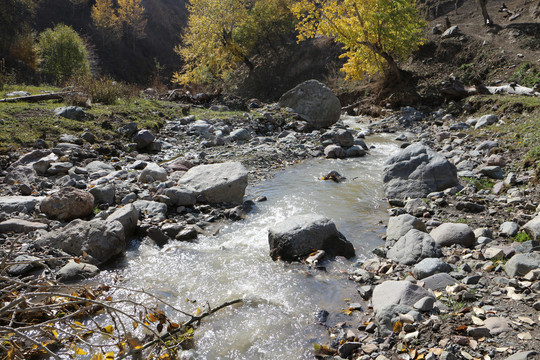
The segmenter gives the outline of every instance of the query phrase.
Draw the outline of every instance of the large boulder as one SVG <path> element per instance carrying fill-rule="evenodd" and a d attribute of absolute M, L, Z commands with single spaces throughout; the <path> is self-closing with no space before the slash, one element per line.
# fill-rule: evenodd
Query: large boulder
<path fill-rule="evenodd" d="M 428 234 L 424 232 L 415 229 L 411 229 L 402 237 L 398 240 L 392 248 L 388 251 L 387 256 L 390 259 L 404 265 L 411 265 L 416 263 L 423 259 L 441 257 L 442 253 L 440 247 L 436 244 L 434 239 Z"/>
<path fill-rule="evenodd" d="M 296 261 L 303 258 L 315 250 L 323 250 L 328 254 L 332 256 L 342 256 L 350 258 L 355 256 L 355 251 L 353 246 L 337 229 L 334 223 L 329 219 L 320 215 L 297 215 L 291 217 L 284 221 L 273 226 L 269 229 L 268 238 L 270 249 L 270 256 L 275 260 L 279 258 L 286 261 Z"/>
<path fill-rule="evenodd" d="M 446 247 L 451 246 L 455 244 L 465 247 L 472 247 L 475 241 L 475 237 L 474 233 L 470 227 L 466 224 L 456 223 L 445 223 L 440 225 L 436 228 L 430 232 L 430 234 L 438 245 L 442 247 Z"/>
<path fill-rule="evenodd" d="M 375 313 L 390 305 L 398 305 L 396 304 L 412 306 L 419 300 L 427 296 L 432 297 L 434 296 L 427 290 L 408 281 L 395 281 L 386 281 L 376 286 L 373 291 L 372 302 Z"/>
<path fill-rule="evenodd" d="M 179 187 L 183 185 L 194 190 L 205 198 L 208 203 L 216 204 L 217 203 L 241 203 L 248 183 L 248 173 L 244 166 L 238 162 L 228 162 L 219 164 L 201 165 L 189 169 L 185 174 L 178 182 Z"/>
<path fill-rule="evenodd" d="M 120 222 L 124 229 L 124 233 L 127 240 L 130 235 L 135 233 L 137 226 L 139 216 L 139 212 L 133 204 L 129 204 L 125 206 L 118 209 L 108 216 L 106 220 L 109 222 L 116 221 Z"/>
<path fill-rule="evenodd" d="M 36 172 L 32 166 L 16 166 L 9 169 L 7 174 L 4 179 L 5 183 L 10 185 L 21 184 L 32 185 L 36 180 L 37 176 Z"/>
<path fill-rule="evenodd" d="M 44 236 L 38 240 L 38 244 L 57 248 L 61 249 L 74 256 L 82 256 L 85 252 L 89 257 L 87 260 L 96 265 L 102 264 L 125 250 L 126 245 L 123 225 L 118 221 L 84 221 L 77 218 L 61 229 L 53 231 Z"/>
<path fill-rule="evenodd" d="M 409 214 L 403 214 L 398 216 L 392 217 L 389 218 L 388 224 L 386 232 L 386 241 L 387 245 L 392 246 L 398 240 L 408 232 L 409 230 L 414 229 L 426 232 L 426 227 L 425 223 L 416 217 Z"/>
<path fill-rule="evenodd" d="M 193 206 L 196 202 L 196 193 L 193 189 L 182 187 L 175 186 L 165 190 L 165 195 L 168 200 L 166 201 L 167 205 L 172 206 Z"/>
<path fill-rule="evenodd" d="M 392 157 L 387 161 L 383 170 L 383 182 L 387 198 L 396 198 L 401 199 L 408 198 L 422 198 L 433 192 L 459 185 L 456 167 L 443 156 L 420 143 L 417 143 L 409 146 Z"/>
<path fill-rule="evenodd" d="M 423 279 L 438 273 L 447 273 L 453 271 L 453 267 L 439 258 L 425 258 L 417 264 L 415 266 L 413 269 L 413 274 L 416 279 Z"/>
<path fill-rule="evenodd" d="M 94 197 L 89 192 L 71 187 L 66 187 L 53 194 L 46 197 L 41 203 L 40 208 L 41 212 L 45 213 L 48 217 L 60 220 L 64 220 L 68 221 L 73 219 L 86 217 L 92 213 L 94 202 Z"/>
<path fill-rule="evenodd" d="M 45 174 L 50 164 L 58 160 L 58 156 L 49 150 L 38 149 L 25 154 L 22 156 L 8 168 L 8 171 L 13 168 L 21 166 L 29 166 L 33 167 L 35 171 L 39 174 Z"/>
<path fill-rule="evenodd" d="M 162 182 L 167 180 L 168 175 L 166 169 L 162 168 L 162 167 L 155 163 L 149 163 L 141 172 L 138 179 L 138 182 L 143 183 L 150 183 L 156 181 Z"/>
<path fill-rule="evenodd" d="M 331 126 L 339 120 L 341 111 L 341 104 L 339 100 L 327 86 L 316 80 L 310 80 L 302 83 L 282 95 L 279 101 L 279 106 L 291 108 L 297 113 L 315 129 L 325 128 Z"/>

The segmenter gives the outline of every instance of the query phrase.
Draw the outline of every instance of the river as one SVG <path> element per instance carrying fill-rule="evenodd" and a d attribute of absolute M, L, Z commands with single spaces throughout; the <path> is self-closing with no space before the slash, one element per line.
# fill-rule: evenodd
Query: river
<path fill-rule="evenodd" d="M 380 238 L 388 215 L 383 196 L 381 177 L 383 162 L 399 148 L 389 135 L 374 135 L 365 140 L 368 146 L 374 146 L 367 155 L 361 158 L 341 160 L 313 159 L 287 168 L 268 180 L 247 189 L 247 197 L 266 196 L 269 200 L 258 203 L 247 219 L 227 225 L 215 236 L 199 238 L 197 242 L 172 242 L 162 248 L 144 244 L 132 247 L 128 252 L 120 270 L 112 271 L 123 280 L 122 286 L 145 290 L 157 295 L 179 308 L 191 311 L 198 307 L 204 310 L 207 300 L 212 307 L 237 298 L 245 299 L 242 304 L 224 309 L 204 320 L 196 332 L 196 359 L 312 359 L 313 343 L 328 343 L 329 337 L 326 328 L 315 322 L 315 312 L 323 308 L 331 313 L 329 322 L 347 319 L 340 311 L 347 307 L 347 299 L 355 297 L 355 287 L 339 270 L 351 270 L 359 259 L 365 258 L 373 247 L 383 244 Z M 334 220 L 338 228 L 356 248 L 357 258 L 351 261 L 340 259 L 325 263 L 327 271 L 311 270 L 305 265 L 271 261 L 266 230 L 274 224 L 294 214 L 319 213 Z M 321 181 L 320 177 L 334 169 L 348 179 L 344 182 Z M 110 276 L 111 272 L 104 272 L 101 276 Z"/>

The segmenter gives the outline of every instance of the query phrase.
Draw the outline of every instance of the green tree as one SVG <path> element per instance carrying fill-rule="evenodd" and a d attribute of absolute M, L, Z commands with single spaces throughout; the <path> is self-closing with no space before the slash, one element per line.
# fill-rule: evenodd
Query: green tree
<path fill-rule="evenodd" d="M 386 76 L 387 80 L 400 78 L 402 74 L 397 62 L 405 59 L 422 44 L 423 37 L 422 30 L 425 24 L 420 17 L 414 1 L 410 0 L 301 0 L 292 5 L 292 11 L 300 20 L 297 26 L 299 33 L 299 41 L 313 37 L 319 34 L 332 37 L 343 46 L 345 53 L 341 56 L 348 59 L 342 70 L 347 74 L 347 78 L 357 79 L 361 78 L 366 74 L 372 75 L 382 71 Z"/>
<path fill-rule="evenodd" d="M 173 81 L 183 84 L 209 82 L 209 79 L 223 80 L 242 63 L 252 72 L 255 66 L 252 61 L 253 49 L 264 41 L 271 44 L 271 37 L 279 35 L 294 28 L 294 18 L 288 7 L 292 0 L 191 0 L 188 6 L 189 16 L 187 29 L 182 38 L 182 45 L 177 46 L 175 50 L 182 58 L 185 64 L 182 72 L 178 72 L 174 76 Z"/>
<path fill-rule="evenodd" d="M 40 55 L 42 72 L 52 76 L 59 81 L 74 75 L 84 75 L 90 73 L 90 67 L 88 57 L 88 52 L 83 41 L 76 31 L 70 27 L 59 23 L 54 29 L 47 29 L 39 35 L 38 42 L 38 54 Z"/>

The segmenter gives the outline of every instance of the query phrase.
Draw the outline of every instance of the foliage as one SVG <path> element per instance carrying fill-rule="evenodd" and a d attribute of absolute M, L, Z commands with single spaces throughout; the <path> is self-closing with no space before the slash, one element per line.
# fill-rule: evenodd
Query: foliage
<path fill-rule="evenodd" d="M 512 239 L 513 241 L 520 242 L 525 242 L 531 240 L 528 234 L 524 232 L 519 232 L 519 233 L 515 235 Z"/>
<path fill-rule="evenodd" d="M 516 70 L 509 80 L 509 81 L 517 83 L 521 85 L 531 87 L 536 84 L 540 84 L 540 70 L 533 64 L 529 62 L 525 62 Z"/>
<path fill-rule="evenodd" d="M 405 59 L 422 44 L 422 30 L 424 23 L 420 18 L 417 8 L 413 0 L 301 0 L 292 5 L 292 11 L 300 20 L 297 26 L 299 41 L 314 37 L 319 34 L 334 37 L 336 41 L 342 44 L 345 52 L 342 56 L 348 60 L 342 69 L 350 79 L 360 79 L 366 74 L 372 75 L 382 71 L 388 76 L 400 77 L 400 70 L 396 61 Z"/>
<path fill-rule="evenodd" d="M 242 63 L 247 66 L 250 71 L 255 67 L 250 58 L 254 48 L 264 42 L 271 45 L 272 38 L 292 30 L 294 22 L 294 18 L 289 10 L 290 0 L 258 0 L 254 1 L 246 0 L 192 0 L 188 5 L 189 17 L 187 30 L 182 39 L 182 45 L 177 46 L 175 50 L 182 58 L 185 64 L 182 72 L 178 72 L 174 76 L 173 81 L 182 84 L 206 84 L 223 80 Z"/>
<path fill-rule="evenodd" d="M 29 30 L 16 36 L 11 45 L 9 51 L 10 55 L 15 59 L 21 61 L 34 70 L 37 70 L 39 64 L 37 50 L 34 44 L 34 36 Z"/>
<path fill-rule="evenodd" d="M 29 23 L 33 16 L 36 8 L 37 2 L 36 0 L 2 0 L 0 3 L 0 53 L 5 52 L 6 54 L 14 39 L 20 35 L 28 32 Z"/>
<path fill-rule="evenodd" d="M 141 0 L 117 0 L 117 7 L 112 0 L 97 0 L 91 10 L 91 16 L 94 24 L 104 35 L 111 36 L 117 40 L 121 35 L 132 36 L 138 38 L 145 36 L 145 28 L 147 21 L 144 14 L 145 10 L 142 4 Z"/>
<path fill-rule="evenodd" d="M 65 79 L 73 75 L 90 73 L 90 67 L 88 59 L 88 52 L 83 41 L 75 30 L 68 26 L 60 24 L 53 29 L 47 29 L 39 35 L 38 44 L 38 52 L 42 61 L 41 68 L 44 73 L 54 76 L 56 80 L 60 80 Z"/>
<path fill-rule="evenodd" d="M 89 76 L 81 76 L 71 79 L 70 83 L 74 86 L 76 90 L 88 95 L 94 103 L 99 103 L 107 105 L 111 105 L 117 103 L 120 98 L 128 100 L 134 97 L 137 90 L 133 87 L 114 81 L 111 77 L 104 76 L 96 78 Z"/>
<path fill-rule="evenodd" d="M 462 179 L 476 187 L 479 190 L 488 190 L 493 188 L 494 184 L 495 183 L 491 180 L 486 178 L 463 177 Z"/>

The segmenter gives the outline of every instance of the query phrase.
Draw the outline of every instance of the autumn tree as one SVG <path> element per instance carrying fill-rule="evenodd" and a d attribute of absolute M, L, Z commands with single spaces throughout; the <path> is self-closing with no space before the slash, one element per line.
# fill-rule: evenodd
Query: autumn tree
<path fill-rule="evenodd" d="M 144 36 L 147 20 L 145 16 L 145 10 L 142 4 L 141 0 L 118 0 L 116 4 L 113 0 L 97 0 L 91 11 L 91 15 L 94 25 L 107 36 L 111 36 L 114 40 L 123 35 L 133 40 Z"/>
<path fill-rule="evenodd" d="M 303 40 L 320 35 L 330 36 L 343 45 L 345 51 L 342 57 L 348 59 L 342 69 L 350 79 L 361 79 L 365 74 L 372 75 L 382 71 L 385 75 L 387 80 L 401 78 L 401 71 L 397 61 L 405 59 L 422 44 L 422 30 L 424 23 L 421 19 L 414 1 L 410 0 L 301 0 L 292 5 L 292 11 L 300 20 L 297 26 L 299 40 Z"/>
<path fill-rule="evenodd" d="M 188 5 L 189 16 L 187 29 L 182 38 L 182 44 L 176 47 L 175 51 L 181 56 L 184 61 L 183 71 L 175 74 L 173 81 L 183 84 L 196 83 L 207 83 L 216 80 L 220 81 L 225 78 L 241 64 L 245 65 L 251 72 L 255 67 L 251 58 L 254 47 L 264 41 L 271 41 L 271 37 L 293 29 L 294 19 L 288 7 L 292 0 L 192 0 Z"/>
<path fill-rule="evenodd" d="M 37 2 L 36 0 L 2 0 L 0 3 L 0 58 L 4 56 L 8 53 L 14 42 L 21 38 L 30 36 L 31 32 L 30 21 L 34 14 L 36 8 Z"/>
<path fill-rule="evenodd" d="M 58 82 L 74 75 L 84 75 L 90 73 L 90 67 L 88 57 L 88 52 L 83 41 L 77 32 L 70 27 L 59 23 L 54 29 L 48 29 L 41 33 L 38 38 L 38 51 L 41 61 L 41 68 L 44 73 L 53 76 Z"/>

